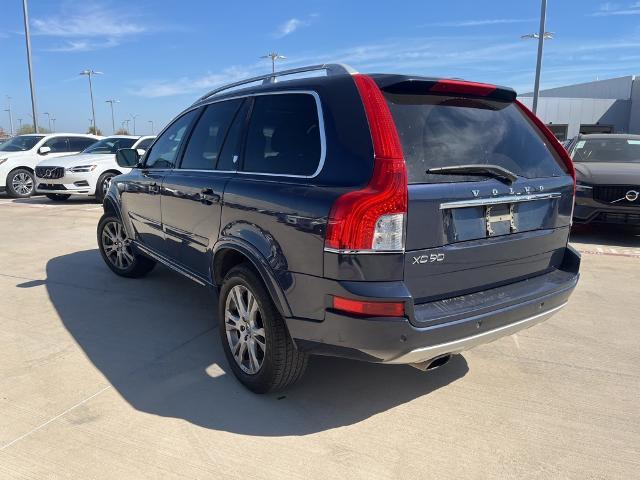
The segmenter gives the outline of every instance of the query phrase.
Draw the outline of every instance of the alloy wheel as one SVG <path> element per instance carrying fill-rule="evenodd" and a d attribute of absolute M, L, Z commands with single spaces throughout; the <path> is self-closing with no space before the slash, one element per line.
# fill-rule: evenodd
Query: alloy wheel
<path fill-rule="evenodd" d="M 257 300 L 250 290 L 242 285 L 236 285 L 228 293 L 225 305 L 225 327 L 227 340 L 232 354 L 239 367 L 246 373 L 252 375 L 258 373 L 264 362 L 266 351 L 266 342 L 265 331 L 261 313 Z"/>
<path fill-rule="evenodd" d="M 13 176 L 12 183 L 12 187 L 14 191 L 18 194 L 22 196 L 26 196 L 30 195 L 33 191 L 33 179 L 28 173 L 24 172 L 20 172 Z"/>
<path fill-rule="evenodd" d="M 101 238 L 104 252 L 109 261 L 114 266 L 119 269 L 124 270 L 128 269 L 134 262 L 134 258 L 130 240 L 120 222 L 111 221 L 106 224 L 103 229 Z"/>

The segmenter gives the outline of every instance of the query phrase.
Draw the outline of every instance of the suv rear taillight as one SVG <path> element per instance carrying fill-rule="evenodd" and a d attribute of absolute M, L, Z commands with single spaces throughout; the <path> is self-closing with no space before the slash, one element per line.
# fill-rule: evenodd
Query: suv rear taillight
<path fill-rule="evenodd" d="M 335 201 L 330 211 L 324 248 L 333 251 L 404 251 L 404 235 L 408 201 L 407 172 L 399 137 L 392 115 L 380 90 L 372 78 L 356 73 L 353 77 L 364 106 L 374 148 L 374 166 L 372 176 L 367 186 L 362 189 L 346 193 Z"/>
<path fill-rule="evenodd" d="M 567 151 L 558 140 L 551 130 L 530 110 L 523 104 L 519 100 L 514 101 L 519 108 L 543 134 L 547 140 L 549 142 L 563 162 L 568 172 L 572 177 L 574 186 L 574 196 L 575 198 L 576 182 L 576 174 L 574 165 L 572 159 Z"/>

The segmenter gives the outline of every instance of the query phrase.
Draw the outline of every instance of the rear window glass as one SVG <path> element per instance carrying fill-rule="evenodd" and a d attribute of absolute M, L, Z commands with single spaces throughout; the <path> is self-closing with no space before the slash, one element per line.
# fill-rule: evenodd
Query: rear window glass
<path fill-rule="evenodd" d="M 319 117 L 314 97 L 308 94 L 278 94 L 256 96 L 247 135 L 247 141 L 244 159 L 244 170 L 248 172 L 309 176 L 315 173 L 319 165 L 321 154 L 321 147 Z"/>
<path fill-rule="evenodd" d="M 466 165 L 497 165 L 526 178 L 561 176 L 566 173 L 559 160 L 546 144 L 541 134 L 514 104 L 496 101 L 432 95 L 385 94 L 399 133 L 407 166 L 409 183 L 437 183 L 481 180 L 485 178 L 474 175 L 450 175 L 426 174 L 427 170 L 433 168 Z"/>
<path fill-rule="evenodd" d="M 579 162 L 640 162 L 640 139 L 610 138 L 605 139 L 587 139 L 579 140 L 576 144 L 573 155 L 574 161 Z"/>

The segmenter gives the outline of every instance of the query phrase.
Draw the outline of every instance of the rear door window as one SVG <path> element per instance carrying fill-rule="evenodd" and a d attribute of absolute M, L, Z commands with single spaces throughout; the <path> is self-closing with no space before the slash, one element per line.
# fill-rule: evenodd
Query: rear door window
<path fill-rule="evenodd" d="M 321 137 L 319 117 L 315 98 L 309 94 L 275 94 L 256 96 L 248 129 L 243 170 L 249 172 L 299 176 L 313 176 L 318 169 L 321 159 Z"/>
<path fill-rule="evenodd" d="M 407 166 L 409 183 L 438 183 L 482 180 L 487 177 L 426 174 L 427 169 L 450 166 L 491 164 L 497 165 L 525 178 L 535 178 L 559 176 L 566 174 L 561 161 L 546 143 L 541 133 L 530 122 L 515 104 L 497 101 L 433 95 L 414 95 L 385 93 L 386 98 L 398 130 Z"/>
<path fill-rule="evenodd" d="M 97 141 L 97 140 L 89 138 L 83 137 L 69 137 L 69 142 L 70 148 L 69 146 L 71 152 L 80 152 L 84 150 Z"/>
<path fill-rule="evenodd" d="M 186 148 L 180 168 L 185 169 L 195 169 L 212 170 L 216 168 L 220 152 L 230 126 L 243 99 L 236 99 L 212 104 L 207 107 L 194 128 Z"/>
<path fill-rule="evenodd" d="M 58 153 L 69 152 L 69 146 L 68 141 L 66 137 L 55 137 L 46 141 L 43 146 L 49 147 L 51 153 Z"/>

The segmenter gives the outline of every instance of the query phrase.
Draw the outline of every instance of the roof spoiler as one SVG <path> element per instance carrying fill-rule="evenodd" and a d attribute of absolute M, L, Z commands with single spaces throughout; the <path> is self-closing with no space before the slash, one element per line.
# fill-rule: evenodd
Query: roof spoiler
<path fill-rule="evenodd" d="M 473 82 L 459 79 L 444 79 L 417 77 L 412 77 L 388 75 L 374 77 L 378 85 L 384 92 L 400 94 L 425 94 L 448 95 L 459 95 L 467 97 L 485 98 L 509 102 L 515 101 L 517 96 L 516 92 L 510 88 L 490 84 Z"/>

